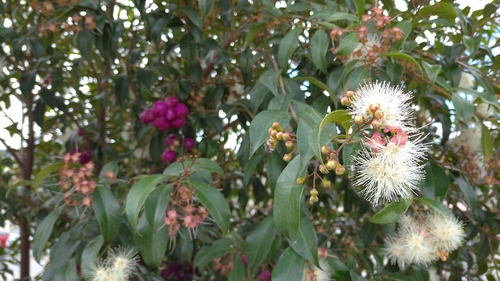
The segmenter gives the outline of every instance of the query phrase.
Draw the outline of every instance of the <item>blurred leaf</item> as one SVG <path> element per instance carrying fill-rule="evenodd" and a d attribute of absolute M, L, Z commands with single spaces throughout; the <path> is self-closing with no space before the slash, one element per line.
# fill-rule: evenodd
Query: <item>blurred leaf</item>
<path fill-rule="evenodd" d="M 328 264 L 333 271 L 333 277 L 334 275 L 337 280 L 350 280 L 349 268 L 337 258 L 330 256 L 326 257 Z"/>
<path fill-rule="evenodd" d="M 108 187 L 104 186 L 97 186 L 92 195 L 92 201 L 95 215 L 99 223 L 101 233 L 105 241 L 108 242 L 114 239 L 114 238 L 118 233 L 120 227 L 121 221 L 121 211 L 120 206 L 117 200 L 112 192 Z"/>
<path fill-rule="evenodd" d="M 106 178 L 106 172 L 110 171 L 111 172 L 116 176 L 118 174 L 119 170 L 118 164 L 116 161 L 113 161 L 106 163 L 102 168 L 99 174 L 99 178 Z"/>
<path fill-rule="evenodd" d="M 93 47 L 95 43 L 95 37 L 91 29 L 85 28 L 85 29 L 79 32 L 77 36 L 76 43 L 77 47 L 80 52 L 82 57 L 90 64 L 92 65 L 93 63 L 92 61 Z"/>
<path fill-rule="evenodd" d="M 336 55 L 341 56 L 346 56 L 352 53 L 352 52 L 357 46 L 359 42 L 359 37 L 358 39 L 357 33 L 349 33 L 343 37 L 340 43 L 336 52 Z"/>
<path fill-rule="evenodd" d="M 138 217 L 139 213 L 143 206 L 147 198 L 154 188 L 162 181 L 168 177 L 165 175 L 155 175 L 151 175 L 141 178 L 138 182 L 133 185 L 128 194 L 126 200 L 125 210 L 128 220 L 134 229 L 138 228 L 137 227 Z"/>
<path fill-rule="evenodd" d="M 429 209 L 442 215 L 447 217 L 453 215 L 450 209 L 441 202 L 436 200 L 420 196 L 419 197 L 415 197 L 415 200 L 422 203 L 428 207 Z"/>
<path fill-rule="evenodd" d="M 391 273 L 385 276 L 388 280 L 403 281 L 414 281 L 414 279 L 400 273 Z"/>
<path fill-rule="evenodd" d="M 302 28 L 294 28 L 287 33 L 281 41 L 279 45 L 277 59 L 278 65 L 283 69 L 288 69 L 288 61 L 297 47 L 299 43 L 299 35 L 303 32 Z"/>
<path fill-rule="evenodd" d="M 327 42 L 329 41 L 329 37 L 324 30 L 318 29 L 314 34 L 311 40 L 311 54 L 313 63 L 325 74 L 329 74 L 326 68 L 326 53 L 329 45 Z"/>
<path fill-rule="evenodd" d="M 483 153 L 484 159 L 487 159 L 488 157 L 493 155 L 493 146 L 491 136 L 488 127 L 483 123 L 481 126 L 481 146 Z"/>
<path fill-rule="evenodd" d="M 352 14 L 340 12 L 336 12 L 338 13 L 334 13 L 325 20 L 327 22 L 338 21 L 345 20 L 350 22 L 354 22 L 358 21 L 358 18 Z"/>
<path fill-rule="evenodd" d="M 141 216 L 141 217 L 137 226 L 137 231 L 134 232 L 134 238 L 137 244 L 137 247 L 140 253 L 142 258 L 147 265 L 152 266 L 157 268 L 160 267 L 163 259 L 167 250 L 169 242 L 169 238 L 168 227 L 164 227 L 159 229 L 158 231 L 154 231 L 149 225 L 145 216 Z"/>
<path fill-rule="evenodd" d="M 452 102 L 455 109 L 458 115 L 459 115 L 466 121 L 470 120 L 474 115 L 476 111 L 476 106 L 463 98 L 457 93 L 453 93 L 452 96 Z"/>
<path fill-rule="evenodd" d="M 442 200 L 446 196 L 450 184 L 448 176 L 442 167 L 431 162 L 425 166 L 425 174 L 424 189 L 430 190 L 435 198 Z"/>
<path fill-rule="evenodd" d="M 305 172 L 300 170 L 300 157 L 295 157 L 285 168 L 278 179 L 274 193 L 274 221 L 278 229 L 287 237 L 293 240 L 295 240 L 300 228 L 300 219 L 301 215 L 300 208 L 304 186 L 296 184 L 297 174 L 301 175 Z"/>
<path fill-rule="evenodd" d="M 399 201 L 393 202 L 386 206 L 381 210 L 372 216 L 369 220 L 370 222 L 378 224 L 386 224 L 394 222 L 398 220 L 407 210 L 411 204 L 413 200 L 411 199 L 407 200 L 401 199 Z"/>
<path fill-rule="evenodd" d="M 21 92 L 22 95 L 26 97 L 32 94 L 36 81 L 36 78 L 37 74 L 35 70 L 33 70 L 23 73 L 19 79 L 19 88 Z"/>
<path fill-rule="evenodd" d="M 144 205 L 144 209 L 146 218 L 151 228 L 156 231 L 165 224 L 165 214 L 167 206 L 169 202 L 170 196 L 174 189 L 172 184 L 161 184 L 154 189 L 148 196 Z"/>
<path fill-rule="evenodd" d="M 54 208 L 56 209 L 46 216 L 41 222 L 36 229 L 34 235 L 33 252 L 33 256 L 36 261 L 40 264 L 43 251 L 52 233 L 55 222 L 59 219 L 59 208 Z"/>
<path fill-rule="evenodd" d="M 420 66 L 416 60 L 411 56 L 405 53 L 399 52 L 389 52 L 381 54 L 378 56 L 392 57 L 406 60 L 410 62 L 415 66 L 417 67 L 420 72 L 422 72 L 422 70 Z"/>
<path fill-rule="evenodd" d="M 115 93 L 117 100 L 119 103 L 123 103 L 127 100 L 129 99 L 129 84 L 127 75 L 121 75 L 116 78 L 115 85 Z"/>
<path fill-rule="evenodd" d="M 57 162 L 46 166 L 42 169 L 36 174 L 33 186 L 33 189 L 36 190 L 40 187 L 41 182 L 48 176 L 52 173 L 58 171 L 64 166 L 64 162 Z"/>
<path fill-rule="evenodd" d="M 266 23 L 262 23 L 252 27 L 248 32 L 245 38 L 243 46 L 243 49 L 246 49 L 249 45 L 249 44 L 253 42 L 256 37 L 261 31 L 265 30 L 267 26 Z"/>
<path fill-rule="evenodd" d="M 283 129 L 287 125 L 291 118 L 291 116 L 288 112 L 277 110 L 265 110 L 256 115 L 252 121 L 250 125 L 249 133 L 250 139 L 250 150 L 249 157 L 252 157 L 255 152 L 264 144 L 269 137 L 268 129 L 271 127 L 274 122 L 278 122 Z"/>
<path fill-rule="evenodd" d="M 476 193 L 470 185 L 462 178 L 457 178 L 456 180 L 461 191 L 464 196 L 466 202 L 469 209 L 473 212 L 478 209 L 478 198 Z"/>
<path fill-rule="evenodd" d="M 86 274 L 91 271 L 94 265 L 96 265 L 96 258 L 104 242 L 102 235 L 93 238 L 86 246 L 82 253 L 81 258 L 82 273 Z"/>
<path fill-rule="evenodd" d="M 238 255 L 234 255 L 233 262 L 233 270 L 229 272 L 228 277 L 228 281 L 238 281 L 245 280 L 245 273 L 246 275 L 244 263 L 243 264 L 241 255 L 237 254 Z"/>
<path fill-rule="evenodd" d="M 356 6 L 356 12 L 358 20 L 358 22 L 361 22 L 361 18 L 365 10 L 365 0 L 354 0 L 354 2 Z"/>
<path fill-rule="evenodd" d="M 291 248 L 287 248 L 287 249 L 283 251 L 281 255 L 277 261 L 274 268 L 272 272 L 272 281 L 284 281 L 297 280 L 297 277 L 303 276 L 303 273 L 305 264 L 305 260 L 300 256 L 294 252 Z"/>
<path fill-rule="evenodd" d="M 468 52 L 469 52 L 472 57 L 474 57 L 478 49 L 479 45 L 481 41 L 481 36 L 476 36 L 472 37 L 464 35 L 463 38 L 464 43 Z"/>
<path fill-rule="evenodd" d="M 216 258 L 234 250 L 232 247 L 232 241 L 227 238 L 223 238 L 225 239 L 218 240 L 211 245 L 205 245 L 198 251 L 193 262 L 193 267 L 202 270 L 208 263 L 214 261 L 212 260 Z"/>
<path fill-rule="evenodd" d="M 208 211 L 216 223 L 220 228 L 224 235 L 228 233 L 230 225 L 230 210 L 227 202 L 223 195 L 219 191 L 213 187 L 197 181 L 191 181 L 191 185 L 196 191 L 195 195 L 202 204 Z"/>
<path fill-rule="evenodd" d="M 247 236 L 246 241 L 245 251 L 249 267 L 251 272 L 255 271 L 269 251 L 277 230 L 273 220 L 273 215 L 271 214 L 259 223 L 259 225 Z"/>
<path fill-rule="evenodd" d="M 308 216 L 302 216 L 300 223 L 300 228 L 298 234 L 294 240 L 288 239 L 289 244 L 292 249 L 298 254 L 309 261 L 317 267 L 320 267 L 318 259 L 318 245 L 315 228 L 310 220 Z"/>
<path fill-rule="evenodd" d="M 424 68 L 427 74 L 430 86 L 431 86 L 434 84 L 435 80 L 441 69 L 441 65 L 432 65 L 424 61 L 422 61 L 423 68 Z"/>
<path fill-rule="evenodd" d="M 301 81 L 307 81 L 322 89 L 330 94 L 330 96 L 334 96 L 334 92 L 328 86 L 322 82 L 318 80 L 314 77 L 310 76 L 298 76 L 291 79 L 292 81 L 296 80 Z"/>
<path fill-rule="evenodd" d="M 215 0 L 199 0 L 198 3 L 198 5 L 202 13 L 202 17 L 201 22 L 204 23 L 206 18 L 210 13 L 214 5 Z"/>
<path fill-rule="evenodd" d="M 190 168 L 190 173 L 195 173 L 202 170 L 207 171 L 211 173 L 216 173 L 220 175 L 224 175 L 224 172 L 218 163 L 210 159 L 204 158 L 197 158 L 193 159 L 186 159 L 183 163 L 177 162 L 172 163 L 164 170 L 163 174 L 170 176 L 179 177 L 185 172 L 185 168 Z"/>
<path fill-rule="evenodd" d="M 439 2 L 438 4 L 423 7 L 418 11 L 413 19 L 413 26 L 417 26 L 420 20 L 429 16 L 438 16 L 439 18 L 443 18 L 447 20 L 450 26 L 455 26 L 455 18 L 458 16 L 453 6 L 447 3 Z"/>
<path fill-rule="evenodd" d="M 273 94 L 276 97 L 280 96 L 279 95 L 277 85 L 280 74 L 281 76 L 282 70 L 267 69 L 259 78 L 258 81 L 268 88 Z"/>

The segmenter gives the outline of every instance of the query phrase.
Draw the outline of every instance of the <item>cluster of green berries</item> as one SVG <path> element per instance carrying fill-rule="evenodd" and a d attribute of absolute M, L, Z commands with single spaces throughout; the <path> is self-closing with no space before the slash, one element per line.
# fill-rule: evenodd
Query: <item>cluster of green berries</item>
<path fill-rule="evenodd" d="M 328 174 L 330 170 L 331 171 L 335 171 L 335 174 L 339 176 L 344 174 L 345 172 L 345 167 L 339 163 L 337 151 L 332 151 L 329 146 L 325 145 L 321 147 L 321 153 L 327 157 L 327 160 L 325 164 L 321 164 L 319 167 L 319 171 L 324 174 Z"/>
<path fill-rule="evenodd" d="M 286 146 L 288 150 L 292 150 L 295 146 L 294 143 L 296 140 L 295 135 L 292 134 L 284 131 L 281 127 L 279 122 L 274 122 L 270 128 L 268 130 L 269 137 L 268 141 L 270 149 L 276 149 L 276 148 L 278 141 L 285 141 L 285 146 Z M 283 160 L 287 162 L 290 162 L 292 157 L 293 151 L 289 152 L 291 153 L 288 153 L 283 156 Z"/>

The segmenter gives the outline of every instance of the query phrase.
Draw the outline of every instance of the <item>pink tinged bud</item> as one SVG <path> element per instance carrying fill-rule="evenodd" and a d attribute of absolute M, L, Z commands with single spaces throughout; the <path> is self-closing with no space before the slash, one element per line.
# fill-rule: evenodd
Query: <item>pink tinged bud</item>
<path fill-rule="evenodd" d="M 390 142 L 399 146 L 403 147 L 406 143 L 408 140 L 408 136 L 406 133 L 402 132 L 398 132 L 395 136 L 390 139 Z"/>
<path fill-rule="evenodd" d="M 243 254 L 242 258 L 241 259 L 243 264 L 245 265 L 249 264 L 248 263 L 247 259 L 246 254 Z"/>
<path fill-rule="evenodd" d="M 168 136 L 167 137 L 165 141 L 165 145 L 168 147 L 172 146 L 175 142 L 176 138 L 176 135 L 172 134 Z"/>
<path fill-rule="evenodd" d="M 290 134 L 288 132 L 284 132 L 282 137 L 284 141 L 288 141 L 290 138 Z"/>
<path fill-rule="evenodd" d="M 329 155 L 329 154 L 331 151 L 330 147 L 326 145 L 323 145 L 321 148 L 321 153 L 324 155 Z"/>
<path fill-rule="evenodd" d="M 153 112 L 156 117 L 160 116 L 164 116 L 168 107 L 167 106 L 163 101 L 156 101 L 153 105 Z"/>
<path fill-rule="evenodd" d="M 283 140 L 283 132 L 278 132 L 276 135 L 276 139 L 279 140 Z"/>
<path fill-rule="evenodd" d="M 176 155 L 174 151 L 170 150 L 166 150 L 162 155 L 163 162 L 164 161 L 170 163 L 175 162 L 176 158 Z"/>
<path fill-rule="evenodd" d="M 181 119 L 176 119 L 171 122 L 171 127 L 176 128 L 180 128 L 184 126 L 185 124 L 185 119 L 183 118 Z"/>
<path fill-rule="evenodd" d="M 376 103 L 378 104 L 370 104 L 369 108 L 371 112 L 374 112 L 380 109 L 380 104 Z"/>
<path fill-rule="evenodd" d="M 342 102 L 340 103 L 344 106 L 350 106 L 351 104 L 351 102 L 349 98 L 345 97 L 343 97 L 340 102 Z"/>
<path fill-rule="evenodd" d="M 77 132 L 78 136 L 82 136 L 85 135 L 85 129 L 83 128 L 79 128 Z"/>
<path fill-rule="evenodd" d="M 192 138 L 185 137 L 187 138 L 184 138 L 184 143 L 187 150 L 190 151 L 194 149 L 196 145 L 195 139 L 194 141 Z"/>
<path fill-rule="evenodd" d="M 382 124 L 379 120 L 376 119 L 372 121 L 371 124 L 374 129 L 378 129 L 380 128 Z"/>
<path fill-rule="evenodd" d="M 143 111 L 140 116 L 140 119 L 143 124 L 148 124 L 152 122 L 155 118 L 155 117 L 154 113 L 152 109 L 148 109 L 144 111 Z"/>
<path fill-rule="evenodd" d="M 179 105 L 179 99 L 175 96 L 170 96 L 165 99 L 165 104 L 170 108 L 174 108 L 178 103 Z"/>
<path fill-rule="evenodd" d="M 177 210 L 171 210 L 167 212 L 167 214 L 168 218 L 172 218 L 174 219 L 178 217 L 178 215 L 176 211 Z"/>
<path fill-rule="evenodd" d="M 320 165 L 319 167 L 319 171 L 324 174 L 327 174 L 328 172 L 328 170 L 325 165 Z"/>
<path fill-rule="evenodd" d="M 363 22 L 367 22 L 371 19 L 370 18 L 368 14 L 363 14 L 362 16 L 362 20 Z"/>
<path fill-rule="evenodd" d="M 364 123 L 364 121 L 365 121 L 363 116 L 358 115 L 354 117 L 354 123 L 357 123 L 355 124 L 360 125 Z"/>
<path fill-rule="evenodd" d="M 335 170 L 336 175 L 338 175 L 339 176 L 344 174 L 345 172 L 345 167 L 340 164 L 338 164 Z"/>
<path fill-rule="evenodd" d="M 382 119 L 384 116 L 384 112 L 381 110 L 379 109 L 374 112 L 374 117 L 377 119 Z"/>
<path fill-rule="evenodd" d="M 169 121 L 171 121 L 175 119 L 176 118 L 176 114 L 175 114 L 174 110 L 169 108 L 169 109 L 166 110 L 165 115 L 165 119 Z"/>
<path fill-rule="evenodd" d="M 82 201 L 82 205 L 89 207 L 90 207 L 92 203 L 92 199 L 89 197 L 84 197 Z"/>
<path fill-rule="evenodd" d="M 175 106 L 174 111 L 177 118 L 183 117 L 182 118 L 186 117 L 189 113 L 187 106 L 181 103 L 180 103 Z"/>
<path fill-rule="evenodd" d="M 336 167 L 337 166 L 337 162 L 334 160 L 329 160 L 325 165 L 328 170 L 334 170 Z"/>
<path fill-rule="evenodd" d="M 286 162 L 290 162 L 291 160 L 291 155 L 290 154 L 286 154 L 283 156 L 283 160 Z"/>
<path fill-rule="evenodd" d="M 268 270 L 264 270 L 258 277 L 260 280 L 265 281 L 271 281 L 271 274 Z"/>
<path fill-rule="evenodd" d="M 285 145 L 289 151 L 290 150 L 294 147 L 294 142 L 292 141 L 287 141 L 285 144 Z"/>
<path fill-rule="evenodd" d="M 348 97 L 346 98 L 351 99 L 353 96 L 354 98 L 355 92 L 351 91 L 347 91 L 345 97 Z"/>

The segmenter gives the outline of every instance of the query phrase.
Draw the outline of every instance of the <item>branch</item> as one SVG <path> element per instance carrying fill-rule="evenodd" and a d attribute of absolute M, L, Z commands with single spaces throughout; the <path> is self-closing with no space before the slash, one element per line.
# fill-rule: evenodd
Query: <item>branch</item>
<path fill-rule="evenodd" d="M 16 160 L 18 164 L 21 168 L 21 170 L 23 166 L 23 162 L 19 156 L 17 155 L 15 150 L 7 144 L 3 138 L 0 138 L 0 142 L 4 145 L 9 152 L 9 153 L 13 155 L 13 156 Z"/>

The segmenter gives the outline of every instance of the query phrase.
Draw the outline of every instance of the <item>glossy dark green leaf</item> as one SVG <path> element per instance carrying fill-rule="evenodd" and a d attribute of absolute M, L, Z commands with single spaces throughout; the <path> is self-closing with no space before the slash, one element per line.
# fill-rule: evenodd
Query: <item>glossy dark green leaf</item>
<path fill-rule="evenodd" d="M 46 109 L 47 107 L 45 101 L 42 99 L 38 99 L 35 104 L 35 108 L 33 112 L 33 117 L 35 122 L 40 128 L 44 128 L 45 117 Z"/>
<path fill-rule="evenodd" d="M 144 205 L 144 210 L 146 218 L 151 228 L 156 231 L 164 225 L 165 221 L 164 219 L 167 206 L 169 202 L 170 197 L 170 193 L 173 192 L 173 184 L 163 184 L 156 187 L 148 196 Z"/>
<path fill-rule="evenodd" d="M 266 141 L 269 137 L 268 130 L 274 122 L 279 122 L 281 127 L 283 128 L 287 125 L 291 118 L 291 116 L 288 112 L 277 110 L 267 110 L 259 113 L 252 121 L 250 125 L 249 133 L 250 139 L 250 152 L 249 157 L 253 156 L 253 155 Z"/>
<path fill-rule="evenodd" d="M 194 268 L 202 269 L 210 262 L 214 259 L 225 254 L 234 250 L 231 239 L 227 238 L 223 238 L 225 239 L 218 240 L 211 245 L 205 245 L 199 250 L 194 259 L 193 264 Z"/>
<path fill-rule="evenodd" d="M 434 197 L 438 199 L 443 199 L 446 195 L 450 184 L 449 179 L 447 175 L 442 167 L 431 162 L 425 166 L 425 176 L 424 189 L 428 190 L 433 191 Z"/>
<path fill-rule="evenodd" d="M 427 77 L 431 86 L 433 85 L 436 79 L 436 78 L 441 70 L 441 65 L 432 65 L 426 62 L 427 61 L 422 61 L 422 63 L 423 67 L 427 74 Z"/>
<path fill-rule="evenodd" d="M 253 42 L 257 35 L 264 30 L 265 30 L 266 26 L 267 26 L 266 23 L 262 23 L 254 26 L 250 29 L 245 37 L 243 48 L 246 49 L 249 45 L 249 44 Z"/>
<path fill-rule="evenodd" d="M 199 0 L 198 3 L 198 5 L 202 13 L 202 17 L 201 22 L 204 23 L 206 18 L 210 13 L 214 5 L 215 0 Z"/>
<path fill-rule="evenodd" d="M 137 230 L 134 234 L 134 238 L 137 244 L 137 247 L 140 253 L 142 258 L 147 265 L 152 266 L 157 268 L 160 267 L 164 257 L 165 257 L 169 242 L 168 227 L 164 227 L 159 229 L 158 231 L 154 231 L 150 226 L 145 216 L 141 216 L 141 217 L 137 226 Z"/>
<path fill-rule="evenodd" d="M 33 256 L 38 263 L 39 263 L 45 247 L 52 233 L 55 222 L 59 219 L 59 209 L 56 209 L 46 216 L 41 222 L 38 226 L 35 231 L 34 238 L 33 251 Z"/>
<path fill-rule="evenodd" d="M 271 188 L 271 190 L 274 190 L 277 181 L 284 167 L 286 162 L 284 162 L 282 158 L 284 158 L 276 151 L 272 151 L 267 157 L 267 169 L 266 169 L 268 177 L 269 185 Z"/>
<path fill-rule="evenodd" d="M 82 274 L 86 275 L 90 272 L 91 272 L 92 267 L 96 264 L 96 258 L 104 242 L 102 235 L 99 235 L 91 240 L 86 246 L 82 253 L 81 258 Z"/>
<path fill-rule="evenodd" d="M 334 96 L 334 92 L 325 84 L 314 77 L 310 76 L 298 76 L 291 79 L 292 81 L 294 80 L 303 81 L 307 81 L 316 86 L 329 93 L 331 95 L 329 96 Z"/>
<path fill-rule="evenodd" d="M 289 244 L 292 249 L 298 254 L 304 258 L 309 261 L 317 267 L 319 267 L 318 256 L 318 246 L 315 228 L 310 220 L 307 216 L 302 216 L 300 223 L 300 228 L 298 234 L 293 241 L 288 239 Z"/>
<path fill-rule="evenodd" d="M 278 229 L 287 237 L 294 240 L 299 231 L 301 214 L 300 208 L 302 197 L 304 190 L 304 186 L 296 184 L 297 174 L 303 175 L 305 171 L 301 170 L 300 165 L 300 157 L 295 157 L 285 168 L 278 179 L 274 192 L 274 211 L 274 221 Z"/>
<path fill-rule="evenodd" d="M 132 187 L 129 192 L 127 196 L 125 210 L 128 220 L 134 229 L 137 227 L 138 215 L 144 204 L 148 196 L 157 185 L 167 177 L 166 175 L 150 175 L 142 178 L 136 183 Z"/>
<path fill-rule="evenodd" d="M 246 240 L 246 244 L 245 251 L 249 267 L 252 272 L 258 267 L 265 257 L 269 251 L 275 235 L 277 231 L 276 227 L 273 220 L 273 215 L 269 215 L 247 236 Z"/>
<path fill-rule="evenodd" d="M 202 204 L 208 211 L 213 219 L 220 228 L 225 235 L 228 231 L 230 226 L 230 210 L 227 202 L 223 195 L 218 190 L 213 187 L 197 181 L 191 181 L 191 185 L 196 192 L 195 195 Z"/>
<path fill-rule="evenodd" d="M 267 69 L 259 78 L 258 81 L 261 83 L 271 91 L 275 97 L 279 97 L 278 86 L 278 79 L 282 72 L 282 70 Z"/>
<path fill-rule="evenodd" d="M 329 256 L 327 259 L 328 264 L 333 271 L 333 276 L 339 280 L 350 280 L 349 269 L 346 265 L 337 258 L 336 258 Z"/>
<path fill-rule="evenodd" d="M 452 102 L 456 112 L 459 115 L 464 119 L 464 121 L 470 120 L 474 115 L 476 111 L 476 106 L 470 102 L 466 100 L 457 93 L 453 93 L 452 96 Z"/>
<path fill-rule="evenodd" d="M 35 179 L 33 185 L 33 189 L 36 190 L 40 187 L 41 182 L 51 174 L 55 172 L 60 170 L 64 165 L 64 163 L 62 162 L 55 162 L 57 163 L 53 163 L 46 166 L 42 169 L 35 175 Z"/>
<path fill-rule="evenodd" d="M 352 52 L 357 46 L 359 42 L 359 37 L 358 39 L 357 33 L 349 33 L 343 37 L 338 47 L 336 54 L 340 56 L 346 56 L 352 53 Z"/>
<path fill-rule="evenodd" d="M 314 34 L 311 40 L 311 54 L 313 63 L 320 69 L 323 73 L 328 74 L 326 67 L 326 53 L 329 46 L 329 42 L 330 38 L 324 30 L 318 29 Z"/>
<path fill-rule="evenodd" d="M 444 216 L 451 216 L 453 215 L 450 209 L 441 202 L 436 200 L 420 196 L 419 197 L 415 197 L 415 200 L 424 204 L 431 210 L 435 212 L 439 213 Z"/>
<path fill-rule="evenodd" d="M 290 30 L 281 41 L 279 45 L 277 59 L 278 65 L 283 69 L 288 69 L 288 61 L 297 47 L 299 43 L 299 35 L 303 32 L 302 28 L 295 28 Z"/>
<path fill-rule="evenodd" d="M 477 51 L 481 41 L 481 36 L 473 36 L 475 37 L 465 36 L 464 34 L 463 38 L 464 44 L 465 45 L 468 52 L 473 56 L 475 55 Z"/>
<path fill-rule="evenodd" d="M 77 34 L 76 44 L 80 52 L 82 57 L 89 63 L 92 64 L 92 55 L 94 52 L 93 48 L 95 43 L 95 36 L 91 30 L 87 28 L 86 28 Z"/>
<path fill-rule="evenodd" d="M 245 275 L 246 273 L 244 264 L 243 264 L 241 255 L 237 254 L 238 255 L 234 255 L 233 262 L 233 266 L 234 264 L 233 270 L 229 272 L 228 277 L 228 281 L 236 281 L 245 280 Z"/>
<path fill-rule="evenodd" d="M 99 174 L 99 178 L 105 178 L 106 176 L 106 172 L 111 172 L 115 175 L 117 175 L 119 171 L 118 163 L 116 161 L 112 161 L 107 163 L 102 168 Z"/>
<path fill-rule="evenodd" d="M 305 264 L 305 260 L 301 256 L 294 252 L 291 248 L 285 249 L 276 263 L 274 268 L 272 272 L 272 281 L 283 281 L 298 280 L 297 276 L 298 277 L 303 276 L 303 273 Z"/>
<path fill-rule="evenodd" d="M 115 85 L 114 90 L 115 88 L 115 93 L 117 100 L 119 103 L 123 103 L 127 100 L 129 99 L 129 84 L 127 75 L 121 75 L 116 78 Z"/>
<path fill-rule="evenodd" d="M 398 220 L 407 210 L 411 204 L 413 200 L 406 200 L 400 199 L 399 201 L 393 202 L 386 206 L 381 210 L 372 216 L 369 220 L 370 222 L 378 224 L 386 224 L 394 222 Z"/>
<path fill-rule="evenodd" d="M 121 213 L 120 206 L 117 200 L 112 192 L 108 187 L 104 186 L 97 186 L 92 195 L 92 201 L 95 215 L 99 223 L 101 233 L 105 241 L 109 242 L 117 235 L 120 227 L 121 221 Z"/>

